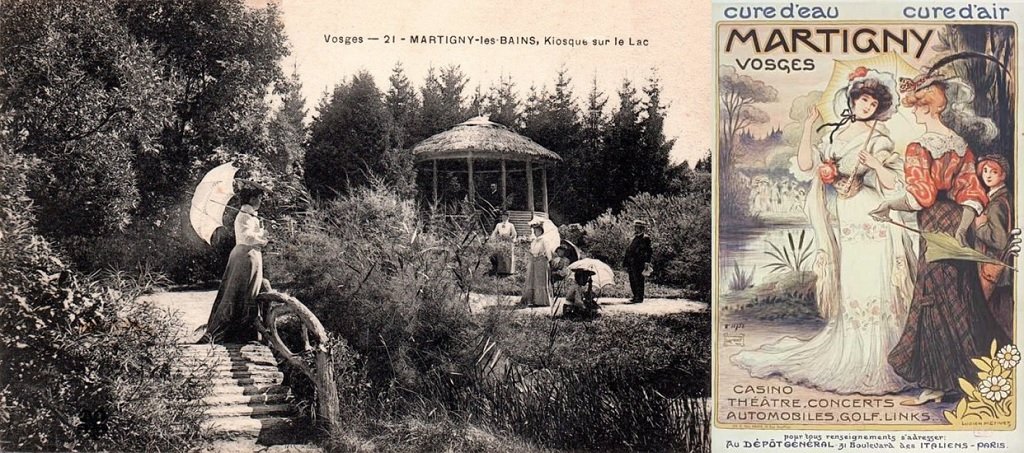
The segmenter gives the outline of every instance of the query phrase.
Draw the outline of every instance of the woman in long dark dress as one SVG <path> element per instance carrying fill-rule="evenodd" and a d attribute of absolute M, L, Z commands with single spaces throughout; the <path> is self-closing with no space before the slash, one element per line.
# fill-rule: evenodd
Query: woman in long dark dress
<path fill-rule="evenodd" d="M 243 204 L 234 222 L 235 245 L 229 256 L 227 267 L 223 275 L 219 290 L 213 305 L 202 342 L 229 343 L 244 343 L 258 338 L 255 326 L 257 310 L 254 297 L 259 294 L 263 280 L 261 247 L 267 244 L 266 232 L 263 228 L 257 213 L 263 194 L 259 189 L 247 188 L 240 191 L 239 196 Z"/>
<path fill-rule="evenodd" d="M 526 276 L 521 293 L 520 306 L 551 306 L 553 297 L 552 285 L 549 278 L 550 272 L 549 262 L 559 242 L 557 230 L 550 222 L 542 219 L 536 219 L 530 223 L 533 232 L 529 248 L 530 257 L 526 267 Z"/>
<path fill-rule="evenodd" d="M 904 105 L 913 108 L 915 119 L 926 127 L 926 133 L 908 145 L 904 165 L 907 196 L 885 202 L 871 214 L 878 220 L 888 221 L 889 209 L 916 212 L 919 227 L 923 232 L 946 233 L 958 239 L 966 247 L 970 226 L 989 200 L 977 177 L 975 156 L 965 140 L 946 124 L 954 124 L 965 130 L 981 131 L 978 140 L 991 140 L 997 132 L 992 121 L 975 116 L 970 106 L 973 94 L 969 86 L 958 80 L 920 77 L 913 81 L 902 99 Z M 918 270 L 910 307 L 902 335 L 887 358 L 897 374 L 922 388 L 922 393 L 915 399 L 904 401 L 903 405 L 917 405 L 941 401 L 945 394 L 959 392 L 959 378 L 971 379 L 976 373 L 971 358 L 986 355 L 993 338 L 1003 344 L 1007 341 L 984 300 L 975 262 L 956 260 L 926 261 L 928 242 L 921 238 Z"/>

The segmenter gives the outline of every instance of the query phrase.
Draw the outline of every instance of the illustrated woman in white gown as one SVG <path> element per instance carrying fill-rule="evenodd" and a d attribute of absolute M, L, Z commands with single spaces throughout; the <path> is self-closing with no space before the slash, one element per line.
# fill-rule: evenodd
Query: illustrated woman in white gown
<path fill-rule="evenodd" d="M 891 370 L 887 357 L 902 332 L 912 291 L 913 241 L 902 229 L 875 221 L 868 215 L 882 200 L 902 194 L 902 160 L 882 123 L 892 117 L 897 105 L 895 80 L 892 75 L 860 67 L 850 75 L 850 84 L 835 95 L 843 117 L 816 146 L 812 146 L 811 124 L 821 116 L 813 106 L 809 113 L 796 160 L 799 173 L 812 178 L 805 209 L 815 234 L 816 255 L 813 268 L 817 278 L 815 294 L 821 315 L 827 322 L 823 329 L 809 340 L 787 337 L 754 350 L 743 351 L 731 357 L 732 362 L 758 378 L 777 376 L 791 383 L 842 394 L 878 395 L 899 392 L 911 386 Z M 834 204 L 829 201 L 827 185 L 835 191 Z"/>

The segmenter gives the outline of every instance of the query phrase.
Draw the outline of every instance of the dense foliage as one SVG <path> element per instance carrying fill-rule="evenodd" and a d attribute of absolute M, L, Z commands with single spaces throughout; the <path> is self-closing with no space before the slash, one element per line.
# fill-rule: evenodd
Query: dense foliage
<path fill-rule="evenodd" d="M 203 409 L 195 403 L 203 397 L 206 381 L 173 377 L 170 368 L 178 356 L 170 314 L 133 301 L 144 287 L 137 284 L 140 279 L 108 278 L 102 280 L 76 272 L 62 255 L 34 230 L 30 199 L 26 196 L 27 174 L 34 162 L 0 149 L 0 358 L 0 444 L 4 450 L 101 450 L 144 451 L 188 448 L 198 443 Z"/>
<path fill-rule="evenodd" d="M 470 292 L 494 292 L 479 275 L 485 270 L 490 250 L 473 228 L 449 222 L 433 223 L 421 221 L 412 202 L 383 186 L 355 190 L 290 220 L 268 263 L 270 278 L 303 301 L 347 347 L 335 348 L 339 384 L 350 432 L 332 435 L 332 446 L 358 444 L 354 438 L 388 438 L 403 433 L 419 445 L 479 447 L 455 441 L 450 434 L 438 438 L 439 425 L 455 431 L 465 431 L 469 422 L 480 429 L 516 435 L 548 447 L 622 448 L 628 445 L 652 447 L 702 439 L 707 409 L 692 405 L 688 398 L 705 396 L 709 360 L 707 316 L 700 315 L 655 319 L 610 317 L 591 324 L 521 316 L 499 309 L 484 315 L 472 308 Z M 488 378 L 480 369 L 495 357 L 522 372 L 504 381 Z M 601 397 L 620 408 L 613 413 L 602 409 Z M 644 424 L 635 430 L 622 423 L 628 418 Z M 513 441 L 490 438 L 500 446 Z M 493 342 L 498 349 L 480 347 Z"/>
<path fill-rule="evenodd" d="M 359 188 L 353 193 L 324 204 L 296 218 L 285 238 L 271 253 L 279 252 L 274 260 L 268 260 L 268 277 L 277 284 L 285 286 L 316 313 L 327 329 L 345 339 L 364 360 L 369 380 L 380 393 L 398 389 L 416 389 L 422 384 L 418 381 L 427 371 L 445 365 L 444 360 L 464 342 L 469 323 L 467 302 L 459 287 L 459 277 L 472 275 L 482 262 L 482 257 L 471 261 L 452 255 L 454 247 L 466 239 L 450 232 L 425 230 L 418 218 L 414 204 L 383 188 Z"/>
<path fill-rule="evenodd" d="M 607 96 L 598 90 L 595 82 L 582 106 L 574 93 L 573 80 L 565 69 L 558 71 L 552 88 L 531 86 L 523 98 L 513 77 L 505 75 L 485 90 L 478 85 L 470 95 L 465 90 L 470 81 L 457 65 L 429 70 L 418 93 L 399 63 L 393 70 L 387 90 L 380 92 L 369 74 L 362 72 L 343 82 L 321 100 L 312 122 L 305 170 L 307 183 L 316 195 L 330 197 L 367 184 L 376 175 L 404 183 L 414 180 L 417 174 L 407 150 L 425 138 L 448 129 L 472 116 L 483 115 L 528 137 L 563 157 L 563 161 L 549 169 L 551 214 L 557 223 L 587 222 L 608 209 L 619 210 L 628 197 L 644 192 L 659 194 L 677 190 L 669 155 L 675 140 L 666 137 L 663 130 L 667 106 L 663 103 L 661 81 L 653 74 L 640 91 L 627 79 L 618 91 L 618 106 L 607 113 Z M 441 169 L 440 198 L 456 203 L 468 193 L 464 174 Z M 525 181 L 509 181 L 512 209 L 524 209 Z M 498 184 L 498 174 L 479 173 L 476 178 L 476 193 L 484 193 L 489 184 Z M 431 193 L 430 180 L 421 174 L 418 182 L 421 195 Z"/>
<path fill-rule="evenodd" d="M 584 244 L 587 251 L 593 256 L 615 265 L 621 264 L 623 254 L 633 235 L 633 220 L 646 219 L 649 224 L 648 235 L 652 238 L 654 281 L 685 287 L 697 292 L 702 300 L 710 300 L 711 270 L 711 239 L 710 178 L 697 172 L 694 177 L 692 190 L 684 195 L 657 195 L 641 194 L 628 199 L 618 214 L 607 212 L 585 226 Z"/>
<path fill-rule="evenodd" d="M 75 264 L 85 269 L 149 267 L 171 273 L 180 280 L 212 270 L 189 271 L 197 267 L 219 268 L 218 255 L 197 241 L 188 241 L 187 214 L 191 188 L 205 170 L 225 161 L 247 156 L 259 157 L 277 180 L 295 181 L 290 163 L 301 156 L 298 149 L 305 132 L 269 127 L 274 122 L 297 127 L 293 117 L 272 120 L 267 92 L 273 88 L 286 94 L 289 88 L 277 63 L 286 53 L 282 27 L 276 8 L 251 9 L 238 0 L 141 2 L 117 0 L 12 0 L 0 12 L 0 118 L 0 129 L 13 153 L 38 159 L 30 174 L 28 195 L 36 206 L 39 232 L 68 252 Z M 296 109 L 294 97 L 284 107 Z M 281 152 L 294 152 L 298 156 L 280 156 Z"/>

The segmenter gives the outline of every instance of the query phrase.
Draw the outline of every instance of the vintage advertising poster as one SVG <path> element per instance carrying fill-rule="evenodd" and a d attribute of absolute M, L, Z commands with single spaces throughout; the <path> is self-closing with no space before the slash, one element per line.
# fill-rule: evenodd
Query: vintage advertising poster
<path fill-rule="evenodd" d="M 718 192 L 714 200 L 714 451 L 1019 451 L 1024 445 L 1020 422 L 1018 273 L 1015 268 L 1020 248 L 1018 146 L 1021 5 L 1000 3 L 888 2 L 715 2 L 713 9 L 716 58 L 717 149 L 714 164 Z"/>

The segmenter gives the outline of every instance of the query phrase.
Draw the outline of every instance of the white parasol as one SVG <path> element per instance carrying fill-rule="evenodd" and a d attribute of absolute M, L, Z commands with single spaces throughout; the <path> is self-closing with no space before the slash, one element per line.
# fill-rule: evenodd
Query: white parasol
<path fill-rule="evenodd" d="M 540 237 L 547 255 L 549 259 L 554 255 L 555 251 L 561 244 L 561 238 L 557 227 L 551 220 L 546 218 L 534 217 L 530 224 L 542 223 L 543 232 Z"/>
<path fill-rule="evenodd" d="M 614 273 L 610 266 L 596 259 L 588 258 L 573 262 L 566 268 L 571 271 L 579 269 L 593 272 L 592 281 L 593 285 L 598 288 L 609 285 L 614 283 Z"/>
<path fill-rule="evenodd" d="M 230 163 L 225 163 L 209 171 L 199 183 L 192 198 L 189 216 L 191 225 L 198 235 L 210 245 L 212 236 L 216 229 L 223 226 L 223 214 L 228 202 L 234 194 L 233 183 L 235 174 L 239 170 Z"/>

